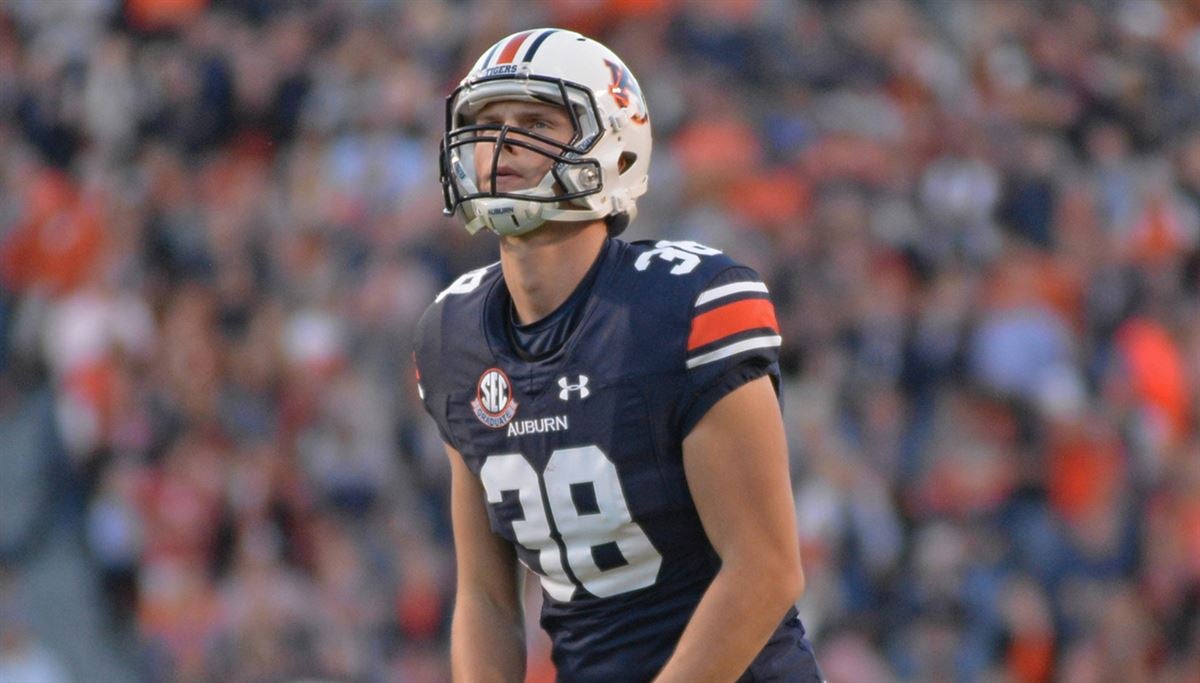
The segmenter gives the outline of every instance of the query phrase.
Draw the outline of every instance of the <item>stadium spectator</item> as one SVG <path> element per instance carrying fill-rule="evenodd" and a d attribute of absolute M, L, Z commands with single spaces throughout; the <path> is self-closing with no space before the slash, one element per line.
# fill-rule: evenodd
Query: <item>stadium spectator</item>
<path fill-rule="evenodd" d="M 436 433 L 420 413 L 407 350 L 417 315 L 453 275 L 495 260 L 494 248 L 441 217 L 435 167 L 444 92 L 495 39 L 529 26 L 560 25 L 590 33 L 622 54 L 645 85 L 655 117 L 654 189 L 629 237 L 691 238 L 723 249 L 769 278 L 783 334 L 784 401 L 809 589 L 801 610 L 830 676 L 849 681 L 959 679 L 1082 680 L 1105 673 L 1126 680 L 1196 678 L 1200 652 L 1200 134 L 1200 12 L 1190 3 L 1150 0 L 1040 2 L 916 0 L 531 3 L 154 0 L 55 3 L 17 0 L 0 8 L 0 421 L 0 454 L 34 443 L 50 480 L 53 524 L 74 526 L 79 547 L 52 556 L 76 563 L 111 594 L 76 606 L 80 615 L 109 609 L 134 637 L 95 628 L 88 635 L 128 673 L 174 680 L 252 680 L 273 676 L 443 681 L 452 566 L 445 506 L 447 475 Z M 39 636 L 76 680 L 88 680 L 89 665 L 65 620 Z M 18 572 L 31 571 L 49 544 L 0 558 Z M 32 652 L 22 630 L 0 652 Z M 54 419 L 28 408 L 52 392 Z M 530 669 L 548 680 L 540 643 Z"/>

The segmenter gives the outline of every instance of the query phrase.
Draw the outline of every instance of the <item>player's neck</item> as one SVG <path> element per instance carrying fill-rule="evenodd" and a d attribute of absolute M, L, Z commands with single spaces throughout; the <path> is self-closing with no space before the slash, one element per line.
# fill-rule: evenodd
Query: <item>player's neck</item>
<path fill-rule="evenodd" d="M 607 228 L 602 220 L 586 224 L 572 223 L 549 223 L 526 235 L 500 238 L 501 269 L 520 323 L 527 324 L 540 320 L 554 311 L 570 296 L 593 264 L 607 236 Z"/>

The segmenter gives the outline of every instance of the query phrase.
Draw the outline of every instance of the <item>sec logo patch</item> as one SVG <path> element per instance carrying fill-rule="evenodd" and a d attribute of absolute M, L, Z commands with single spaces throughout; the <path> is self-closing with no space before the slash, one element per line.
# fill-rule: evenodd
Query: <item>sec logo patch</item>
<path fill-rule="evenodd" d="M 475 416 L 484 424 L 493 428 L 505 427 L 512 419 L 519 404 L 512 396 L 511 382 L 505 373 L 498 368 L 492 368 L 485 371 L 478 380 L 476 397 L 471 403 Z"/>

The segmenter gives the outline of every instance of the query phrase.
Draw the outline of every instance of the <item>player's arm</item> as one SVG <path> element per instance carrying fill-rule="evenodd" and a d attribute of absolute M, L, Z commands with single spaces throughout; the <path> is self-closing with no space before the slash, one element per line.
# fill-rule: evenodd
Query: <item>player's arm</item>
<path fill-rule="evenodd" d="M 659 683 L 675 682 L 718 681 L 726 683 L 739 677 L 756 657 L 804 589 L 804 581 L 799 552 L 784 433 L 779 407 L 770 380 L 763 376 L 732 391 L 714 405 L 682 442 L 687 481 L 705 530 L 723 563 L 720 570 L 698 605 L 673 654 L 657 679 Z"/>
<path fill-rule="evenodd" d="M 451 661 L 453 680 L 460 683 L 523 681 L 525 669 L 524 621 L 517 561 L 512 547 L 501 538 L 492 533 L 487 516 L 484 490 L 458 451 L 447 445 L 446 449 L 451 465 L 451 510 L 457 569 L 456 597 L 451 630 Z"/>

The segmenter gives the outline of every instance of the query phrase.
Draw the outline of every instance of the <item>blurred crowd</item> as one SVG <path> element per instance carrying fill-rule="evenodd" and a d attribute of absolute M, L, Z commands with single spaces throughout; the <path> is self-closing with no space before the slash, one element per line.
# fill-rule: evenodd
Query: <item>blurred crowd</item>
<path fill-rule="evenodd" d="M 1193 0 L 856 0 L 552 0 L 546 2 L 329 0 L 9 0 L 0 13 L 0 412 L 45 389 L 54 397 L 44 457 L 61 459 L 52 507 L 73 509 L 107 616 L 142 680 L 270 681 L 305 675 L 357 681 L 444 681 L 453 563 L 446 508 L 447 471 L 436 430 L 418 407 L 410 357 L 414 321 L 454 275 L 495 259 L 495 242 L 443 217 L 435 164 L 446 95 L 490 43 L 516 30 L 553 24 L 602 39 L 630 65 L 646 94 L 656 137 L 650 191 L 628 238 L 689 238 L 724 249 L 768 278 L 783 329 L 784 399 L 808 588 L 801 610 L 830 681 L 1200 682 L 1200 3 Z M 13 671 L 35 651 L 63 671 L 19 626 L 0 584 L 0 672 Z M 552 680 L 542 641 L 534 639 L 531 679 Z M 0 570 L 26 562 L 37 545 L 0 549 Z M 86 663 L 66 662 L 75 679 L 88 680 Z"/>

